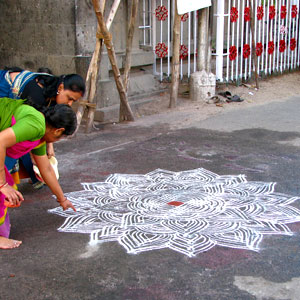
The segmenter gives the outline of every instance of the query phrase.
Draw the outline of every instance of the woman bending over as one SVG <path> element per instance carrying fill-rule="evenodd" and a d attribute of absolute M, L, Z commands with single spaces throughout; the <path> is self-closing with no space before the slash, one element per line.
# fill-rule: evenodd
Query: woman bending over
<path fill-rule="evenodd" d="M 67 105 L 61 104 L 45 108 L 39 111 L 22 100 L 16 100 L 3 97 L 0 101 L 0 249 L 8 249 L 18 247 L 22 242 L 10 239 L 9 240 L 10 224 L 7 207 L 19 206 L 24 200 L 22 194 L 13 188 L 14 183 L 12 178 L 5 165 L 5 159 L 6 155 L 16 159 L 31 151 L 43 179 L 57 198 L 57 200 L 64 210 L 71 208 L 76 211 L 72 203 L 65 197 L 52 167 L 49 162 L 46 152 L 46 143 L 52 143 L 59 140 L 61 137 L 73 134 L 77 126 L 76 115 L 72 109 Z"/>

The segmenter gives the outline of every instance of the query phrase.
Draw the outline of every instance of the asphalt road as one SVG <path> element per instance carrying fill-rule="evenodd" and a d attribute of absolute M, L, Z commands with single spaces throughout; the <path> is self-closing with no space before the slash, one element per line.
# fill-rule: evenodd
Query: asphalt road
<path fill-rule="evenodd" d="M 12 226 L 11 237 L 24 241 L 20 248 L 1 252 L 0 299 L 93 299 L 148 300 L 257 299 L 300 299 L 300 222 L 288 225 L 294 235 L 264 235 L 257 251 L 217 245 L 209 250 L 191 257 L 167 248 L 142 252 L 138 254 L 129 254 L 116 240 L 95 245 L 89 245 L 89 234 L 60 232 L 56 230 L 63 224 L 65 218 L 47 211 L 57 205 L 48 188 L 35 192 L 28 183 L 19 186 L 26 200 L 22 207 L 10 211 Z M 175 172 L 203 168 L 220 175 L 235 175 L 244 174 L 249 182 L 276 182 L 275 192 L 300 197 L 300 149 L 299 96 L 286 101 L 273 103 L 262 106 L 241 109 L 218 115 L 194 124 L 188 128 L 173 130 L 162 120 L 154 119 L 152 126 L 143 127 L 141 123 L 108 126 L 104 129 L 86 136 L 80 134 L 72 140 L 59 142 L 56 147 L 62 186 L 66 193 L 83 190 L 81 182 L 103 182 L 111 174 L 145 174 L 159 168 Z M 290 205 L 300 208 L 300 200 Z"/>

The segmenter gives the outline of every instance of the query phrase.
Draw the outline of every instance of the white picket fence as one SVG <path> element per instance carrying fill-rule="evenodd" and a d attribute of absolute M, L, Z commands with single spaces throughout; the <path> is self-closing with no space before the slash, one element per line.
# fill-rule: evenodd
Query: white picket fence
<path fill-rule="evenodd" d="M 211 39 L 215 41 L 215 50 L 212 54 L 216 59 L 216 78 L 221 82 L 239 82 L 247 80 L 254 75 L 254 66 L 252 55 L 256 55 L 258 75 L 265 76 L 299 68 L 300 50 L 299 25 L 299 0 L 214 0 L 213 4 L 214 14 L 213 23 L 215 35 Z M 175 4 L 175 0 L 141 0 L 143 21 L 140 27 L 142 35 L 141 45 L 151 47 L 154 59 L 153 64 L 154 74 L 159 76 L 161 81 L 165 78 L 169 78 L 171 74 L 172 36 L 173 19 Z M 180 63 L 180 74 L 181 80 L 185 77 L 189 78 L 191 73 L 196 71 L 198 15 L 196 11 L 182 15 L 181 30 Z M 251 32 L 250 19 L 251 9 L 254 17 L 254 33 Z"/>

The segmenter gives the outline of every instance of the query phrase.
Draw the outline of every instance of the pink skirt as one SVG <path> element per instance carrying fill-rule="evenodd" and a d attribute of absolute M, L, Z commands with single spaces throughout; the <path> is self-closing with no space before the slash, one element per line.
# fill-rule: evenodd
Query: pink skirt
<path fill-rule="evenodd" d="M 5 195 L 0 192 L 0 236 L 2 236 L 8 238 L 10 233 L 10 222 L 9 215 L 7 211 L 7 208 L 4 203 L 5 197 Z M 15 185 L 14 184 L 13 178 L 11 176 L 6 167 L 5 168 L 6 182 L 11 186 Z"/>
<path fill-rule="evenodd" d="M 9 238 L 10 232 L 10 220 L 8 212 L 7 212 L 4 223 L 1 225 L 0 226 L 0 236 L 4 237 Z"/>

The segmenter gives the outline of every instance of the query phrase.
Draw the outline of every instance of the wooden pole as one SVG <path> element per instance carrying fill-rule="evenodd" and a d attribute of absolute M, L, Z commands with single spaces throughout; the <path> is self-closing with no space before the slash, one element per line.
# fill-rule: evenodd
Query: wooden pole
<path fill-rule="evenodd" d="M 256 88 L 259 89 L 258 77 L 257 64 L 257 57 L 255 49 L 256 49 L 255 39 L 254 22 L 255 15 L 254 13 L 252 4 L 254 5 L 251 0 L 249 0 L 250 13 L 251 19 L 250 24 L 252 39 L 252 57 L 255 69 L 255 76 Z"/>
<path fill-rule="evenodd" d="M 178 94 L 179 82 L 179 69 L 180 47 L 180 31 L 181 17 L 178 13 L 177 6 L 177 0 L 175 0 L 175 12 L 173 30 L 173 43 L 172 64 L 172 77 L 171 86 L 170 97 L 169 108 L 173 108 L 176 107 L 177 103 Z"/>
<path fill-rule="evenodd" d="M 96 46 L 95 51 L 95 59 L 91 61 L 93 62 L 91 63 L 92 69 L 90 79 L 90 86 L 89 93 L 87 98 L 89 103 L 93 103 L 95 100 L 96 90 L 97 84 L 98 72 L 101 60 L 103 44 L 103 40 L 101 39 L 96 39 L 99 41 Z M 95 108 L 88 108 L 88 112 L 86 128 L 86 133 L 90 133 L 93 124 L 95 111 Z"/>
<path fill-rule="evenodd" d="M 89 109 L 88 110 L 88 115 L 87 119 L 86 132 L 90 132 L 94 120 L 94 116 L 95 112 L 97 106 L 92 103 L 95 101 L 97 78 L 98 78 L 98 71 L 100 66 L 102 54 L 103 46 L 103 41 L 101 33 L 99 23 L 97 29 L 96 40 L 96 44 L 95 48 L 89 67 L 87 74 L 86 81 L 86 97 L 87 101 L 81 101 L 81 105 L 79 107 L 77 111 L 77 119 L 78 123 L 77 130 L 79 128 L 85 108 Z M 117 11 L 119 5 L 121 0 L 115 0 L 112 6 L 108 17 L 106 23 L 108 30 L 109 30 L 111 26 Z M 106 0 L 100 0 L 99 4 L 97 9 L 101 10 L 104 14 Z"/>
<path fill-rule="evenodd" d="M 130 68 L 131 70 L 132 54 L 132 46 L 134 33 L 138 11 L 138 4 L 139 0 L 132 0 L 131 12 L 128 30 L 128 34 L 127 38 L 126 47 L 125 61 L 124 66 L 123 83 L 126 94 L 128 95 L 129 78 Z M 126 112 L 126 109 L 122 103 L 121 101 L 120 106 L 120 108 L 119 119 L 122 120 L 124 115 L 124 109 Z"/>
<path fill-rule="evenodd" d="M 103 41 L 99 24 L 98 23 L 97 36 L 97 41 L 99 41 L 98 59 L 94 64 L 94 70 L 92 73 L 91 83 L 90 94 L 88 100 L 89 103 L 93 103 L 95 100 L 96 93 L 96 89 L 98 74 L 98 70 L 100 65 L 103 47 Z M 108 17 L 106 23 L 106 25 L 109 31 L 121 0 L 115 0 L 112 6 Z M 86 133 L 89 133 L 91 131 L 94 120 L 94 118 L 96 107 L 91 106 L 93 107 L 88 107 L 88 112 L 86 129 Z M 104 14 L 105 4 L 105 0 L 102 0 L 102 4 L 100 1 L 100 5 L 99 8 L 103 15 Z"/>
<path fill-rule="evenodd" d="M 97 4 L 97 0 L 92 0 L 98 23 L 99 24 L 104 43 L 106 46 L 108 55 L 112 68 L 116 84 L 119 94 L 121 103 L 124 107 L 124 109 L 121 121 L 125 120 L 129 121 L 133 121 L 134 117 L 131 109 L 129 105 L 126 92 L 123 83 L 121 79 L 121 75 L 119 69 L 117 65 L 117 61 L 114 48 L 112 41 L 112 37 L 108 30 L 108 29 L 104 21 L 103 13 L 102 13 Z"/>
<path fill-rule="evenodd" d="M 86 91 L 85 98 L 86 98 L 88 102 L 93 102 L 95 97 L 96 89 L 96 84 L 98 73 L 98 71 L 101 59 L 101 51 L 103 42 L 102 39 L 98 38 L 100 34 L 100 28 L 98 24 L 97 29 L 97 34 L 96 43 L 92 58 L 87 72 L 86 81 Z M 77 113 L 77 127 L 76 131 L 79 129 L 85 109 L 88 106 L 80 104 L 78 108 Z M 104 12 L 106 0 L 99 0 L 98 4 L 100 9 Z M 89 125 L 90 122 L 88 121 L 86 129 L 86 131 L 88 131 Z M 91 109 L 89 109 L 89 111 L 88 120 L 90 116 L 91 117 L 90 113 Z M 90 124 L 90 128 L 91 126 L 93 124 Z"/>
<path fill-rule="evenodd" d="M 126 53 L 125 57 L 123 81 L 126 92 L 128 91 L 129 78 L 129 74 L 131 67 L 132 55 L 132 46 L 134 33 L 136 22 L 138 11 L 138 4 L 139 0 L 132 0 L 131 13 L 129 25 L 128 29 L 128 33 L 126 47 Z"/>

